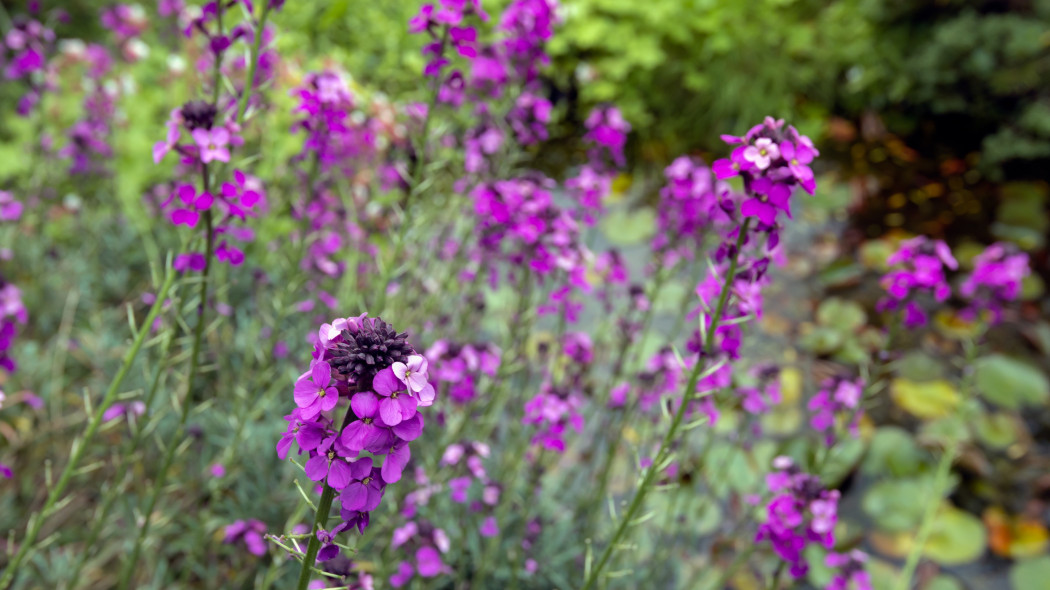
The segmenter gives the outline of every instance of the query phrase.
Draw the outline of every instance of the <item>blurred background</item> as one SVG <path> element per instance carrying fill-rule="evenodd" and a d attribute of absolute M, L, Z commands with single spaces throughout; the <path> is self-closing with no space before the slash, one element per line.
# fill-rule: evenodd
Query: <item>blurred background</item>
<path fill-rule="evenodd" d="M 531 154 L 540 168 L 559 171 L 577 149 L 585 115 L 598 103 L 614 102 L 631 124 L 627 172 L 616 181 L 617 192 L 652 196 L 663 182 L 663 168 L 682 153 L 710 161 L 726 154 L 720 133 L 741 134 L 768 114 L 788 120 L 819 145 L 821 188 L 790 243 L 811 250 L 813 259 L 792 263 L 763 329 L 778 335 L 764 347 L 797 346 L 816 359 L 845 360 L 864 353 L 863 326 L 880 292 L 870 272 L 879 269 L 894 239 L 920 233 L 948 241 L 964 261 L 992 241 L 1011 241 L 1029 253 L 1034 275 L 1026 282 L 1021 321 L 991 333 L 994 347 L 1025 358 L 1032 372 L 1001 364 L 986 372 L 985 389 L 1002 394 L 989 403 L 982 446 L 960 458 L 952 501 L 963 515 L 940 528 L 942 563 L 958 567 L 950 584 L 926 589 L 1003 588 L 1009 578 L 1017 590 L 1050 588 L 1047 526 L 1050 521 L 1050 404 L 1045 371 L 1050 370 L 1050 306 L 1044 292 L 1050 269 L 1050 0 L 561 0 L 563 21 L 550 44 L 551 63 L 543 78 L 548 96 L 567 116 Z M 288 1 L 275 21 L 280 63 L 274 103 L 290 105 L 280 90 L 295 86 L 303 72 L 334 65 L 350 73 L 359 87 L 401 98 L 420 92 L 420 40 L 407 34 L 406 23 L 419 9 L 419 0 Z M 866 545 L 885 557 L 907 554 L 900 532 L 911 530 L 919 516 L 911 504 L 933 462 L 920 449 L 925 425 L 947 412 L 933 401 L 934 411 L 901 404 L 871 412 L 872 443 L 862 468 L 848 475 L 859 490 L 845 506 L 877 525 Z M 131 223 L 148 224 L 141 195 L 164 175 L 147 157 L 171 107 L 187 99 L 151 82 L 194 62 L 173 63 L 169 51 L 156 48 L 135 66 L 136 101 L 125 101 L 114 135 L 119 173 L 105 179 Z M 114 253 L 137 247 L 138 237 L 117 232 L 98 249 L 97 267 L 82 270 L 83 308 L 106 309 L 94 323 L 121 322 L 129 275 L 146 274 L 144 259 L 124 267 L 112 264 Z M 24 89 L 0 83 L 0 183 L 22 177 L 26 140 L 36 136 L 35 123 L 9 116 Z M 70 18 L 52 23 L 58 38 L 105 39 L 98 15 L 108 1 L 65 0 L 40 4 L 64 9 Z M 27 298 L 45 302 L 29 330 L 37 335 L 58 333 L 67 299 L 56 277 L 26 287 Z M 949 369 L 935 353 L 941 341 L 916 338 L 905 372 L 916 382 L 935 382 Z M 24 246 L 38 251 L 24 258 L 48 260 L 48 247 L 77 244 L 72 220 L 57 216 L 45 241 Z M 302 138 L 290 135 L 273 139 L 273 161 L 297 152 Z M 23 380 L 46 383 L 47 363 L 28 362 Z M 272 428 L 253 425 L 244 435 L 271 449 Z M 42 188 L 69 205 L 78 187 L 58 184 Z M 103 349 L 124 335 L 100 333 L 81 345 Z M 71 95 L 68 111 L 52 103 L 54 118 L 74 120 L 79 98 Z M 26 2 L 0 1 L 7 15 L 25 12 Z M 631 220 L 620 219 L 619 235 L 635 231 Z M 177 31 L 167 32 L 170 50 L 178 46 Z M 47 352 L 30 342 L 25 357 Z M 1019 558 L 1035 564 L 1016 574 Z M 16 494 L 2 510 L 26 500 Z M 502 3 L 484 2 L 493 15 Z M 20 460 L 32 463 L 29 449 Z M 916 393 L 939 399 L 934 391 Z"/>

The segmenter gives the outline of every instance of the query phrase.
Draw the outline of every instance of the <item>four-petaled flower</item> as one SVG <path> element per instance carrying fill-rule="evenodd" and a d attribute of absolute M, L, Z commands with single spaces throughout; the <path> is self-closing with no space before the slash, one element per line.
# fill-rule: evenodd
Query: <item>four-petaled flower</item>
<path fill-rule="evenodd" d="M 306 420 L 312 419 L 323 411 L 331 410 L 336 406 L 339 397 L 338 390 L 331 386 L 331 368 L 328 362 L 321 361 L 316 363 L 309 371 L 300 376 L 295 385 L 294 392 L 294 398 L 297 405 L 301 410 L 301 417 Z"/>
<path fill-rule="evenodd" d="M 230 142 L 230 134 L 224 127 L 216 127 L 211 129 L 198 128 L 193 130 L 192 136 L 200 151 L 200 161 L 206 164 L 212 161 L 229 162 L 230 158 L 230 153 L 227 147 Z"/>

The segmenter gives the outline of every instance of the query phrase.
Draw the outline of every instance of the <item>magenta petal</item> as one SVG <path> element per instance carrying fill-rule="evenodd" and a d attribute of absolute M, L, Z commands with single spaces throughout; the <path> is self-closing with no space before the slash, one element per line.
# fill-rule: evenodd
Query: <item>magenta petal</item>
<path fill-rule="evenodd" d="M 394 483 L 400 480 L 404 469 L 411 457 L 410 451 L 407 445 L 400 445 L 390 450 L 381 468 L 381 473 L 384 481 L 389 484 Z"/>
<path fill-rule="evenodd" d="M 380 417 L 385 424 L 389 426 L 395 426 L 403 420 L 401 407 L 397 400 L 392 398 L 384 398 L 379 405 L 379 409 Z"/>
<path fill-rule="evenodd" d="M 328 475 L 328 459 L 323 455 L 319 454 L 309 459 L 305 465 L 305 472 L 309 479 L 313 481 L 321 481 Z"/>
<path fill-rule="evenodd" d="M 359 481 L 357 481 L 348 485 L 342 492 L 340 497 L 342 502 L 343 509 L 347 510 L 360 511 L 364 509 L 366 505 L 368 495 L 366 486 Z"/>
<path fill-rule="evenodd" d="M 396 399 L 401 409 L 401 415 L 402 421 L 409 419 L 416 415 L 417 409 L 417 401 L 411 396 L 402 394 Z"/>
<path fill-rule="evenodd" d="M 292 443 L 294 438 L 290 436 L 280 438 L 276 446 L 277 456 L 282 460 L 286 459 Z"/>
<path fill-rule="evenodd" d="M 395 435 L 400 439 L 406 441 L 413 441 L 421 435 L 423 428 L 423 422 L 421 414 L 417 413 L 411 418 L 403 421 L 392 428 Z"/>
<path fill-rule="evenodd" d="M 307 407 L 313 403 L 316 399 L 318 391 L 318 387 L 311 382 L 308 378 L 309 373 L 303 373 L 296 382 L 293 393 L 293 397 L 296 404 L 299 408 Z"/>
<path fill-rule="evenodd" d="M 185 225 L 191 228 L 196 227 L 199 219 L 199 214 L 198 212 L 185 209 L 176 209 L 171 214 L 171 222 L 175 225 Z"/>
<path fill-rule="evenodd" d="M 319 400 L 323 411 L 328 411 L 333 409 L 338 404 L 339 398 L 338 390 L 333 387 L 328 387 L 325 391 L 325 396 L 319 396 Z"/>
<path fill-rule="evenodd" d="M 364 447 L 364 429 L 368 427 L 361 420 L 350 423 L 342 432 L 340 438 L 340 442 L 345 446 L 352 451 L 361 451 Z"/>
<path fill-rule="evenodd" d="M 374 417 L 378 410 L 378 398 L 373 392 L 361 392 L 354 395 L 351 400 L 351 406 L 355 415 L 361 418 L 370 417 Z"/>
<path fill-rule="evenodd" d="M 338 546 L 334 544 L 328 544 L 321 548 L 318 552 L 316 560 L 318 563 L 330 560 L 338 556 L 340 551 Z"/>
<path fill-rule="evenodd" d="M 328 484 L 333 488 L 338 490 L 347 487 L 351 480 L 351 469 L 344 460 L 337 459 L 332 462 L 328 476 Z"/>
<path fill-rule="evenodd" d="M 363 480 L 371 473 L 373 466 L 373 462 L 371 457 L 363 457 L 349 463 L 351 471 L 352 478 L 358 480 Z"/>
<path fill-rule="evenodd" d="M 419 405 L 425 407 L 432 405 L 436 396 L 436 392 L 434 387 L 427 382 L 426 386 L 417 392 L 417 396 L 419 401 Z"/>
<path fill-rule="evenodd" d="M 377 373 L 373 380 L 373 388 L 376 393 L 383 396 L 388 396 L 394 392 L 404 388 L 403 384 L 395 375 L 392 369 L 389 367 Z"/>
<path fill-rule="evenodd" d="M 311 376 L 313 383 L 319 387 L 324 387 L 328 386 L 331 380 L 331 366 L 326 362 L 321 361 L 315 364 L 311 370 Z"/>

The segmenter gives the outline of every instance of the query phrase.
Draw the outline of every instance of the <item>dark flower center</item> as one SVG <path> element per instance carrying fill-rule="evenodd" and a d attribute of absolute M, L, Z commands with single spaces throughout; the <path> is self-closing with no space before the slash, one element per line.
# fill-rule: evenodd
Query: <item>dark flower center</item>
<path fill-rule="evenodd" d="M 407 333 L 397 333 L 390 325 L 378 318 L 364 320 L 355 334 L 345 329 L 341 334 L 343 341 L 337 344 L 331 352 L 329 361 L 332 367 L 342 373 L 352 376 L 356 382 L 368 382 L 375 374 L 397 362 L 403 362 L 416 351 L 407 343 Z"/>
<path fill-rule="evenodd" d="M 180 112 L 185 125 L 188 130 L 192 131 L 199 128 L 210 129 L 213 127 L 217 113 L 217 108 L 212 104 L 205 101 L 197 100 L 185 103 Z"/>

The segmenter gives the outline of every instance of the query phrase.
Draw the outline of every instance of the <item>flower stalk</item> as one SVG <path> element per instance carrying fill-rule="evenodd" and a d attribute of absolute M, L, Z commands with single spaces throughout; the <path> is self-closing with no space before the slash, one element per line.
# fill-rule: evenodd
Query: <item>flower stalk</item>
<path fill-rule="evenodd" d="M 616 531 L 598 560 L 586 578 L 582 590 L 588 590 L 593 587 L 616 547 L 622 542 L 628 528 L 636 517 L 655 482 L 657 472 L 669 455 L 676 436 L 690 404 L 694 399 L 696 394 L 695 390 L 704 366 L 702 354 L 693 369 L 688 383 L 683 393 L 681 404 L 675 414 L 652 463 L 646 470 L 640 485 L 627 509 L 622 516 Z M 709 349 L 720 323 L 738 267 L 740 252 L 749 229 L 751 218 L 746 218 L 739 231 L 735 248 L 732 254 L 728 271 L 712 318 L 702 346 L 705 351 Z"/>

